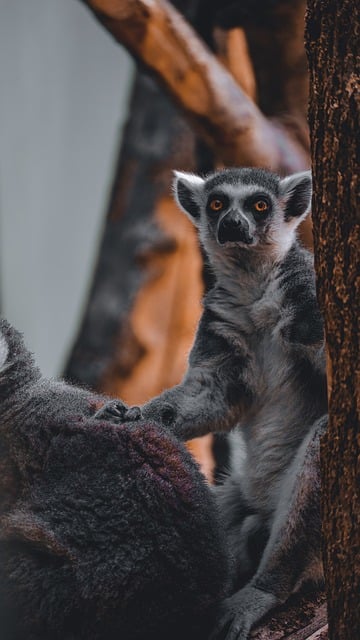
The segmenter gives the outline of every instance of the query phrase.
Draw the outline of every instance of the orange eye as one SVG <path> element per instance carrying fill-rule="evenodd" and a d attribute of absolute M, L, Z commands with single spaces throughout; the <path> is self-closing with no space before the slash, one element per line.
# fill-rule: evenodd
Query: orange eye
<path fill-rule="evenodd" d="M 223 202 L 222 201 L 218 199 L 215 199 L 211 201 L 209 207 L 214 211 L 220 211 L 224 206 Z"/>
<path fill-rule="evenodd" d="M 256 211 L 262 213 L 268 210 L 269 206 L 267 202 L 264 200 L 260 200 L 256 202 L 255 202 L 253 206 Z"/>

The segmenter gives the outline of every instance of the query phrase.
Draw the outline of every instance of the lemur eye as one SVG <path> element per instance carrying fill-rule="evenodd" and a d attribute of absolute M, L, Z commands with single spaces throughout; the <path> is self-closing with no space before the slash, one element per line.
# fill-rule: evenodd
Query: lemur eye
<path fill-rule="evenodd" d="M 212 210 L 217 212 L 223 209 L 224 205 L 224 203 L 219 199 L 212 199 L 209 205 Z"/>
<path fill-rule="evenodd" d="M 254 209 L 258 212 L 262 213 L 268 210 L 269 206 L 267 202 L 264 200 L 257 200 L 253 205 Z"/>

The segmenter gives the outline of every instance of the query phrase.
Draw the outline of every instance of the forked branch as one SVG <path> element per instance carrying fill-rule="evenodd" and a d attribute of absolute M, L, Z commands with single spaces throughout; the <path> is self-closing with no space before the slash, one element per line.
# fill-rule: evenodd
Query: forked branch
<path fill-rule="evenodd" d="M 165 88 L 195 127 L 198 132 L 215 152 L 219 162 L 229 165 L 243 165 L 266 166 L 274 170 L 288 172 L 300 170 L 308 165 L 308 158 L 301 146 L 279 125 L 272 122 L 265 117 L 253 102 L 242 90 L 231 75 L 210 51 L 176 9 L 164 0 L 82 0 L 118 42 L 125 46 L 133 56 L 149 70 Z"/>

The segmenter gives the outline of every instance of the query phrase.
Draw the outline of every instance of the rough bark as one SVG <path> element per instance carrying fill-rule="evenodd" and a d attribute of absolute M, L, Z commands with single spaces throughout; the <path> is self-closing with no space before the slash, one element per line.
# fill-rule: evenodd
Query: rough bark
<path fill-rule="evenodd" d="M 232 76 L 206 47 L 174 7 L 164 0 L 84 0 L 108 31 L 151 71 L 209 145 L 215 150 L 219 160 L 228 165 L 242 165 L 265 166 L 285 172 L 300 170 L 307 166 L 308 158 L 301 145 L 296 142 L 281 125 L 270 122 L 240 88 Z"/>
<path fill-rule="evenodd" d="M 306 37 L 310 71 L 310 106 L 309 111 L 314 183 L 313 216 L 315 256 L 319 299 L 324 317 L 329 367 L 329 428 L 322 444 L 321 461 L 323 484 L 322 504 L 323 516 L 324 557 L 329 615 L 329 637 L 333 640 L 353 640 L 358 637 L 360 626 L 360 507 L 359 492 L 360 429 L 360 223 L 358 195 L 359 191 L 359 62 L 360 18 L 359 4 L 348 0 L 309 0 Z"/>
<path fill-rule="evenodd" d="M 262 624 L 251 633 L 252 640 L 327 640 L 328 636 L 327 631 L 327 613 L 324 593 L 320 592 L 316 593 L 311 592 L 307 594 L 299 594 L 294 596 L 284 605 L 272 611 L 264 620 Z"/>

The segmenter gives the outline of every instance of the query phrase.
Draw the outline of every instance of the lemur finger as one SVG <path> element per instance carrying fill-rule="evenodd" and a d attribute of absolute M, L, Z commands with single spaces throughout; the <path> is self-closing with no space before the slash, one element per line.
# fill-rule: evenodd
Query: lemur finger
<path fill-rule="evenodd" d="M 176 418 L 177 413 L 175 408 L 171 405 L 165 403 L 161 410 L 160 416 L 161 418 L 161 422 L 166 426 L 171 426 L 174 422 Z"/>
<path fill-rule="evenodd" d="M 95 414 L 94 417 L 96 419 L 106 420 L 116 422 L 123 420 L 128 408 L 126 404 L 119 400 L 111 400 L 103 405 Z"/>
<path fill-rule="evenodd" d="M 126 421 L 136 421 L 141 419 L 142 415 L 140 407 L 136 406 L 132 406 L 125 412 L 124 419 Z"/>
<path fill-rule="evenodd" d="M 235 611 L 229 611 L 221 617 L 215 629 L 210 637 L 210 640 L 246 640 L 250 631 L 250 627 L 242 617 L 237 615 Z"/>

